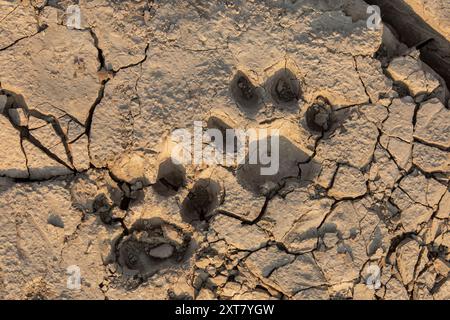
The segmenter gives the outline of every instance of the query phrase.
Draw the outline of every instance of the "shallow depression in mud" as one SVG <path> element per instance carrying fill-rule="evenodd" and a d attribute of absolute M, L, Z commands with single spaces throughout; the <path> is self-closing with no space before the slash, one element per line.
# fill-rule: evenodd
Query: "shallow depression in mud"
<path fill-rule="evenodd" d="M 138 274 L 147 277 L 162 269 L 178 265 L 184 260 L 186 252 L 191 242 L 191 234 L 183 230 L 183 228 L 160 218 L 139 219 L 132 227 L 127 234 L 120 239 L 116 247 L 116 258 L 118 263 L 122 268 L 123 273 L 130 276 Z"/>
<path fill-rule="evenodd" d="M 218 117 L 212 116 L 207 120 L 208 133 L 212 133 L 210 136 L 212 142 L 215 146 L 217 150 L 223 153 L 236 153 L 238 150 L 238 142 L 237 138 L 234 133 L 234 131 L 232 135 L 231 133 L 234 128 L 233 128 L 224 121 Z M 222 138 L 220 141 L 216 141 L 217 138 L 214 130 L 218 130 Z M 227 135 L 227 131 L 230 132 L 230 135 Z"/>
<path fill-rule="evenodd" d="M 318 97 L 315 101 L 307 110 L 305 114 L 306 122 L 309 129 L 316 132 L 324 132 L 328 131 L 331 127 L 333 123 L 333 109 L 331 105 L 327 99 L 323 97 Z"/>
<path fill-rule="evenodd" d="M 313 168 L 313 161 L 305 168 L 305 172 L 301 171 L 299 165 L 309 159 L 308 155 L 296 145 L 287 138 L 283 136 L 279 136 L 277 141 L 272 137 L 252 142 L 259 147 L 252 149 L 256 150 L 252 153 L 247 153 L 245 163 L 239 166 L 236 175 L 239 183 L 246 189 L 258 195 L 265 195 L 266 191 L 271 189 L 277 185 L 282 184 L 284 180 L 289 178 L 300 179 L 307 174 L 306 170 Z M 268 159 L 262 159 L 260 151 L 267 147 L 267 150 L 262 153 L 263 157 Z"/>
<path fill-rule="evenodd" d="M 214 212 L 214 209 L 219 206 L 221 195 L 221 188 L 218 183 L 210 179 L 201 179 L 195 183 L 182 203 L 182 207 L 181 214 L 184 222 L 188 222 L 208 220 Z"/>
<path fill-rule="evenodd" d="M 250 112 L 258 108 L 261 99 L 259 90 L 243 72 L 238 71 L 231 82 L 230 89 L 232 97 L 239 106 L 241 108 Z"/>
<path fill-rule="evenodd" d="M 267 89 L 270 94 L 273 101 L 277 104 L 283 106 L 288 106 L 295 105 L 300 99 L 302 95 L 302 90 L 300 84 L 300 82 L 294 73 L 290 69 L 284 68 L 275 73 L 267 82 Z"/>
<path fill-rule="evenodd" d="M 159 167 L 156 184 L 153 187 L 155 191 L 161 195 L 165 196 L 169 196 L 173 195 L 179 191 L 186 183 L 186 173 L 185 169 L 182 165 L 174 163 L 171 158 L 168 158 L 159 164 Z"/>

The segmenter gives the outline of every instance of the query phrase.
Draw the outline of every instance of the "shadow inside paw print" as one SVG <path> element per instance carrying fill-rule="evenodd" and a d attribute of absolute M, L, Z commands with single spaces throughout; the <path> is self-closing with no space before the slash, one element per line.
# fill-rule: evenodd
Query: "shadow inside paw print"
<path fill-rule="evenodd" d="M 329 131 L 333 124 L 334 120 L 334 114 L 332 106 L 326 98 L 319 96 L 311 106 L 307 110 L 305 114 L 306 122 L 307 125 L 310 130 L 316 132 L 325 132 Z"/>
<path fill-rule="evenodd" d="M 266 85 L 267 90 L 270 94 L 271 98 L 274 102 L 276 106 L 283 108 L 297 108 L 298 102 L 302 96 L 302 90 L 300 84 L 300 82 L 294 73 L 286 68 L 282 68 L 284 69 L 279 70 L 272 76 L 267 80 Z"/>
<path fill-rule="evenodd" d="M 234 153 L 238 152 L 238 144 L 237 137 L 232 135 L 228 135 L 227 131 L 230 131 L 234 129 L 224 121 L 218 117 L 212 115 L 207 122 L 207 126 L 209 130 L 218 130 L 222 137 L 222 141 L 215 141 L 216 137 L 212 136 L 211 139 L 212 142 L 215 146 L 218 151 L 224 153 Z"/>
<path fill-rule="evenodd" d="M 185 168 L 181 165 L 174 163 L 171 158 L 169 158 L 160 163 L 156 183 L 153 187 L 156 192 L 161 195 L 166 196 L 171 196 L 177 193 L 179 189 L 185 186 L 186 180 L 186 173 Z"/>
<path fill-rule="evenodd" d="M 221 195 L 221 186 L 216 182 L 210 179 L 202 179 L 197 181 L 187 195 L 182 204 L 181 214 L 184 221 L 190 223 L 194 221 L 201 221 L 208 220 L 214 212 L 214 210 L 219 206 Z"/>
<path fill-rule="evenodd" d="M 301 180 L 305 177 L 310 175 L 310 170 L 316 170 L 316 164 L 314 160 L 308 162 L 309 157 L 306 153 L 284 136 L 280 136 L 278 141 L 276 150 L 272 150 L 271 137 L 268 142 L 261 140 L 252 142 L 259 145 L 262 143 L 267 144 L 267 157 L 271 158 L 271 162 L 269 163 L 262 159 L 257 148 L 252 148 L 256 150 L 251 161 L 252 154 L 247 153 L 245 163 L 239 166 L 236 175 L 239 183 L 246 189 L 258 195 L 265 195 L 266 188 L 272 189 L 271 186 L 282 185 L 286 179 L 296 179 Z M 301 171 L 299 165 L 303 163 L 309 163 Z M 263 170 L 269 168 L 273 168 L 266 172 Z"/>
<path fill-rule="evenodd" d="M 259 88 L 255 86 L 247 76 L 242 72 L 238 71 L 231 82 L 230 88 L 231 94 L 233 98 L 237 104 L 244 112 L 249 113 L 256 113 L 261 102 L 261 96 Z"/>

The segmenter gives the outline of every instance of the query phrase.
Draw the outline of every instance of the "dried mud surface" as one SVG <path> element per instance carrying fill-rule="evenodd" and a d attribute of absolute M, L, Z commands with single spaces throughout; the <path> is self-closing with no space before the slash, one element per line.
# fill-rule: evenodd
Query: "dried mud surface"
<path fill-rule="evenodd" d="M 400 42 L 402 31 L 383 23 L 379 29 L 367 28 L 367 3 L 354 0 L 227 1 L 61 0 L 0 1 L 0 299 L 444 299 L 449 300 L 450 126 L 449 94 L 444 75 L 423 62 L 419 48 Z M 260 176 L 258 166 L 208 165 L 175 165 L 170 159 L 170 133 L 179 128 L 192 128 L 194 121 L 202 121 L 210 128 L 267 128 L 280 130 L 280 170 L 275 176 Z M 448 1 L 404 1 L 418 16 L 448 42 Z M 83 14 L 80 29 L 67 28 L 65 11 L 76 3 Z M 75 265 L 81 272 L 81 288 L 75 291 L 67 286 L 68 272 Z M 380 269 L 380 288 L 372 289 L 366 285 L 374 266 Z"/>

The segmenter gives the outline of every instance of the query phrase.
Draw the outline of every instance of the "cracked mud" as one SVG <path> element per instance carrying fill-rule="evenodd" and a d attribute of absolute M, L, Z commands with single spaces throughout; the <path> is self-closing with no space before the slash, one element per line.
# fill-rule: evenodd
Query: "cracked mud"
<path fill-rule="evenodd" d="M 391 1 L 410 9 L 414 16 L 399 12 L 383 1 L 206 1 L 0 0 L 0 281 L 0 299 L 450 299 L 450 237 L 450 126 L 448 61 L 450 34 L 448 1 Z M 279 129 L 279 172 L 268 177 L 260 173 L 264 164 L 178 164 L 171 159 L 171 133 L 180 128 L 192 129 L 195 121 L 203 121 L 207 128 L 223 133 L 230 129 Z M 367 28 L 367 3 L 380 5 L 386 19 L 379 28 Z M 82 19 L 76 28 L 68 24 L 67 7 L 77 4 Z M 236 142 L 223 134 L 221 155 L 236 154 Z M 80 287 L 75 290 L 67 285 L 74 267 L 80 272 Z M 374 266 L 379 269 L 378 287 L 369 286 Z M 404 25 L 413 25 L 414 44 Z M 209 145 L 219 144 L 212 137 Z"/>

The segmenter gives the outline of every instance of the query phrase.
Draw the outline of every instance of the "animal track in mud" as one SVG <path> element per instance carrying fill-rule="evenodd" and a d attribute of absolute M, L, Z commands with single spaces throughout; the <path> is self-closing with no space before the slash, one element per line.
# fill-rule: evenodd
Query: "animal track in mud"
<path fill-rule="evenodd" d="M 227 130 L 232 130 L 233 128 L 220 118 L 215 116 L 211 116 L 207 121 L 207 125 L 208 129 L 214 129 L 219 130 L 223 138 L 221 142 L 223 144 L 216 144 L 218 150 L 225 153 L 230 149 L 235 154 L 238 150 L 238 144 L 237 137 L 233 137 L 233 139 L 228 139 L 227 134 Z M 215 137 L 212 136 L 212 142 L 214 142 Z"/>
<path fill-rule="evenodd" d="M 179 191 L 179 189 L 185 186 L 186 182 L 186 173 L 185 168 L 181 165 L 174 163 L 170 157 L 160 163 L 157 178 L 157 183 L 153 186 L 156 192 L 164 196 L 169 196 L 174 194 Z"/>
<path fill-rule="evenodd" d="M 112 207 L 106 195 L 102 193 L 96 196 L 93 202 L 93 209 L 95 213 L 99 216 L 102 222 L 108 225 L 112 223 L 113 223 L 113 219 L 111 211 L 112 211 Z"/>
<path fill-rule="evenodd" d="M 277 104 L 284 105 L 288 105 L 295 104 L 300 98 L 302 94 L 300 82 L 297 78 L 293 72 L 286 68 L 284 68 L 276 72 L 267 82 L 268 90 L 272 98 Z"/>
<path fill-rule="evenodd" d="M 215 208 L 219 206 L 221 195 L 221 188 L 218 183 L 210 179 L 202 179 L 197 181 L 187 195 L 182 204 L 181 214 L 184 221 L 189 223 L 198 220 L 202 221 L 204 220 L 208 220 L 213 213 Z"/>
<path fill-rule="evenodd" d="M 332 107 L 327 99 L 323 97 L 319 96 L 316 100 L 307 110 L 305 114 L 306 122 L 309 129 L 313 131 L 320 132 L 324 132 L 328 131 L 331 127 L 333 123 L 333 111 Z"/>
<path fill-rule="evenodd" d="M 115 251 L 117 263 L 122 267 L 123 274 L 127 276 L 141 275 L 145 279 L 162 269 L 178 265 L 183 262 L 188 248 L 191 242 L 191 234 L 184 231 L 181 227 L 166 221 L 160 218 L 139 219 L 128 232 L 128 234 L 123 236 L 118 240 Z"/>
<path fill-rule="evenodd" d="M 236 103 L 243 109 L 254 109 L 258 107 L 260 100 L 260 96 L 256 86 L 254 86 L 248 77 L 242 72 L 238 71 L 231 83 L 231 88 L 230 88 L 232 96 Z"/>
<path fill-rule="evenodd" d="M 280 185 L 286 178 L 295 178 L 299 179 L 309 175 L 309 172 L 300 172 L 299 164 L 303 163 L 309 159 L 308 155 L 284 136 L 280 136 L 278 146 L 278 150 L 274 150 L 273 158 L 269 164 L 262 161 L 259 155 L 256 162 L 250 161 L 251 155 L 247 153 L 245 163 L 238 168 L 236 175 L 239 183 L 246 189 L 258 195 L 267 195 L 267 191 L 272 190 L 276 185 Z M 277 169 L 275 174 L 263 174 L 262 170 L 271 166 Z M 267 145 L 267 156 L 272 157 L 271 142 L 271 137 L 268 138 Z M 261 142 L 266 143 L 265 138 L 261 140 L 252 142 L 261 146 Z M 312 161 L 306 170 L 314 167 Z M 278 157 L 274 156 L 278 153 Z"/>

